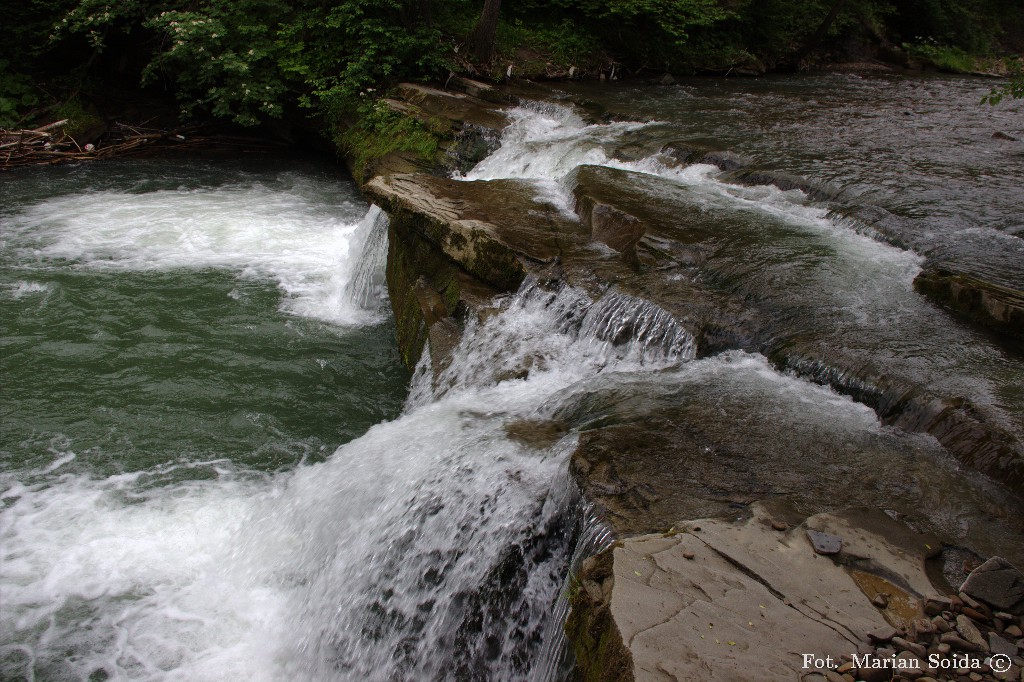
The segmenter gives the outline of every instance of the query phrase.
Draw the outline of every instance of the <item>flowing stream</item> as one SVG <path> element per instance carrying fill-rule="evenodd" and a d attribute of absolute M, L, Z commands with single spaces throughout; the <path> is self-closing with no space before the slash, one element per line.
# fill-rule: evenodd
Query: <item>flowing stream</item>
<path fill-rule="evenodd" d="M 383 285 L 387 219 L 330 168 L 290 159 L 271 163 L 117 162 L 7 176 L 0 216 L 0 320 L 4 326 L 0 499 L 0 677 L 38 680 L 556 680 L 567 672 L 562 623 L 570 564 L 609 540 L 568 479 L 568 460 L 581 433 L 662 403 L 691 404 L 721 438 L 752 437 L 750 449 L 792 454 L 786 463 L 765 465 L 765 475 L 792 474 L 767 494 L 818 494 L 853 481 L 847 501 L 923 513 L 933 528 L 981 549 L 1020 547 L 1020 503 L 990 480 L 962 467 L 932 438 L 884 427 L 871 409 L 831 390 L 777 369 L 759 354 L 735 350 L 698 360 L 696 342 L 667 311 L 618 290 L 594 299 L 570 287 L 551 288 L 529 279 L 486 320 L 469 324 L 450 365 L 435 377 L 425 356 L 413 377 L 400 368 Z M 778 238 L 772 251 L 750 237 L 739 251 L 777 284 L 787 283 L 817 331 L 833 340 L 867 329 L 847 344 L 857 352 L 884 353 L 899 370 L 977 394 L 1012 429 L 1020 429 L 1022 362 L 909 293 L 921 256 L 880 243 L 838 222 L 799 192 L 729 184 L 711 166 L 674 167 L 655 154 L 625 160 L 613 150 L 664 123 L 588 124 L 568 107 L 547 105 L 516 110 L 499 149 L 464 179 L 520 178 L 531 182 L 539 199 L 569 212 L 572 170 L 585 163 L 644 173 L 649 191 L 669 202 L 683 199 L 732 215 L 753 216 L 758 233 Z M 1016 240 L 1017 226 L 986 227 Z M 959 194 L 949 214 L 971 210 Z M 696 467 L 706 482 L 726 473 Z"/>

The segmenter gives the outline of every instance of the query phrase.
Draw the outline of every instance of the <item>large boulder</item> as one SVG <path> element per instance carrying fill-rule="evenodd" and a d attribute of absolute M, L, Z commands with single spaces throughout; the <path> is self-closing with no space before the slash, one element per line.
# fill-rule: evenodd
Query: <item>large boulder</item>
<path fill-rule="evenodd" d="M 993 557 L 971 572 L 961 587 L 961 591 L 992 606 L 997 609 L 1019 615 L 1024 615 L 1024 574 L 1003 557 Z"/>

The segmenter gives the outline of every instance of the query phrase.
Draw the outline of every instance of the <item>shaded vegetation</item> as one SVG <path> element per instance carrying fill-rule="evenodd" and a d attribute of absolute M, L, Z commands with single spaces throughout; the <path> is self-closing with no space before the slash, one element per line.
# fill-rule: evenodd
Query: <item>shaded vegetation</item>
<path fill-rule="evenodd" d="M 1024 5 L 1017 0 L 587 0 L 521 0 L 503 4 L 495 33 L 479 34 L 484 0 L 36 0 L 24 0 L 6 10 L 7 39 L 0 48 L 0 126 L 48 116 L 59 103 L 78 98 L 98 104 L 108 102 L 110 92 L 135 89 L 140 97 L 172 103 L 182 116 L 220 119 L 247 127 L 279 119 L 339 121 L 353 118 L 372 91 L 401 80 L 442 80 L 453 72 L 500 79 L 511 73 L 557 77 L 715 72 L 757 73 L 766 69 L 797 69 L 827 59 L 871 57 L 880 50 L 895 51 L 952 71 L 972 71 L 977 56 L 1005 57 L 1024 42 Z M 992 96 L 1012 96 L 1019 91 L 1008 87 Z M 493 37 L 493 45 L 480 45 L 481 35 Z"/>

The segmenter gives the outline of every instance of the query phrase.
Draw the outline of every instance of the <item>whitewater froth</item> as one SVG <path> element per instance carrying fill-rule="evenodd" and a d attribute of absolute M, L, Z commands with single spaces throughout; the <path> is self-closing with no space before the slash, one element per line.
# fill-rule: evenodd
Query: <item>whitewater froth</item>
<path fill-rule="evenodd" d="M 313 181 L 313 187 L 299 186 L 279 178 L 277 182 L 252 182 L 211 187 L 163 189 L 142 192 L 111 189 L 58 196 L 28 206 L 8 220 L 5 229 L 7 245 L 26 268 L 85 268 L 109 271 L 153 272 L 179 270 L 230 270 L 243 279 L 273 280 L 283 293 L 282 310 L 292 314 L 339 324 L 358 324 L 375 318 L 366 314 L 364 301 L 354 301 L 347 290 L 358 268 L 363 245 L 371 235 L 380 234 L 381 211 L 370 209 L 354 197 L 341 196 L 325 182 Z"/>

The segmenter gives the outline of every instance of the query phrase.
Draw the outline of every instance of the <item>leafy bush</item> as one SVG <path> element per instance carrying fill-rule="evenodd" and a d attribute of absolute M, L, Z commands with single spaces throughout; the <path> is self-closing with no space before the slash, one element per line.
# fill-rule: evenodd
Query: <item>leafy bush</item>
<path fill-rule="evenodd" d="M 1024 99 L 1024 60 L 1019 58 L 1012 61 L 1008 60 L 1008 70 L 1010 77 L 1009 82 L 1002 86 L 993 88 L 988 95 L 983 96 L 981 103 L 994 106 L 998 104 L 1005 98 L 1020 99 Z"/>
<path fill-rule="evenodd" d="M 368 164 L 373 160 L 394 152 L 410 152 L 427 161 L 433 160 L 439 145 L 438 135 L 416 120 L 393 111 L 386 103 L 378 100 L 360 107 L 358 113 L 358 123 L 336 137 L 338 147 L 352 158 L 356 177 L 362 178 Z"/>
<path fill-rule="evenodd" d="M 911 55 L 922 59 L 943 71 L 954 73 L 969 73 L 976 70 L 975 59 L 959 48 L 936 45 L 933 41 L 915 44 L 903 44 L 904 49 Z"/>
<path fill-rule="evenodd" d="M 24 74 L 11 70 L 9 62 L 5 60 L 0 60 L 0 127 L 7 128 L 12 128 L 18 125 L 28 109 L 38 104 L 39 100 L 32 85 L 30 78 Z"/>

